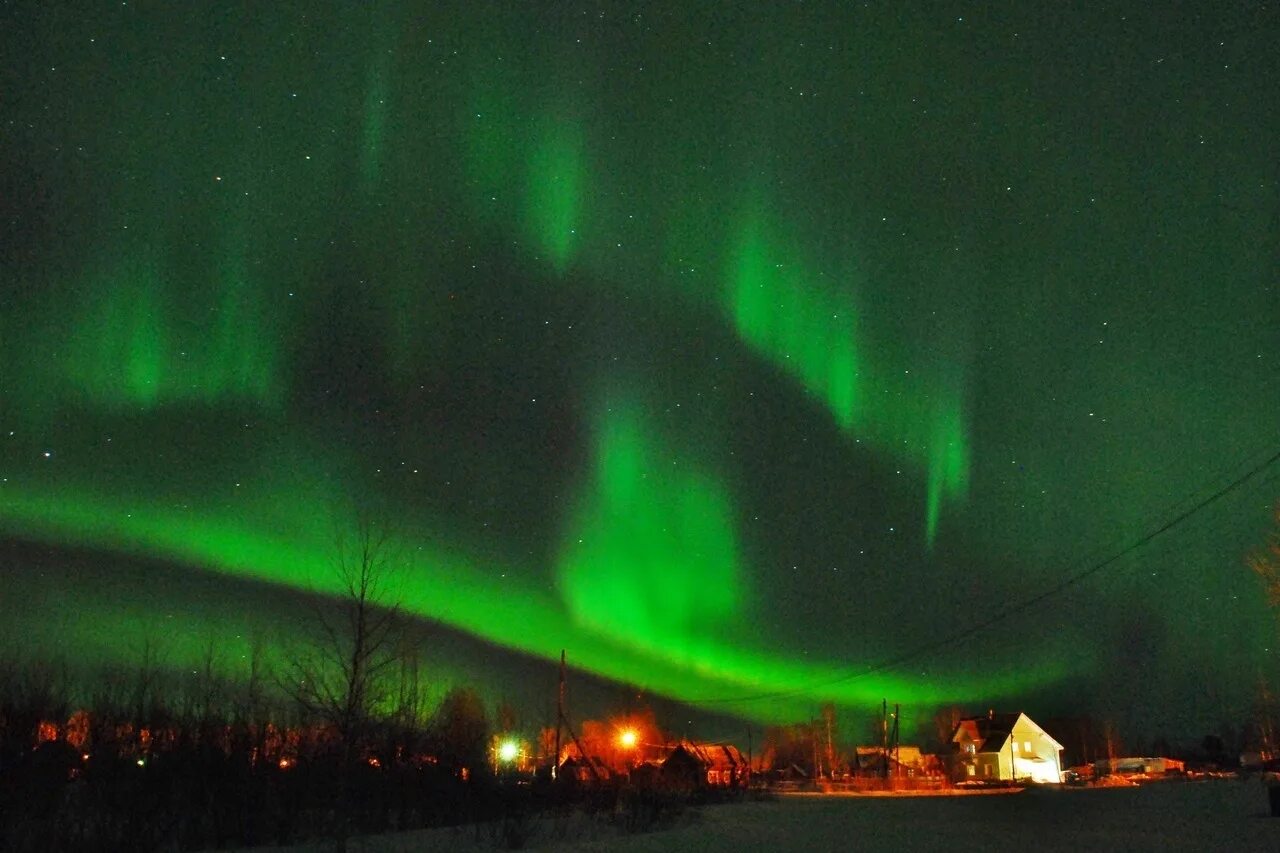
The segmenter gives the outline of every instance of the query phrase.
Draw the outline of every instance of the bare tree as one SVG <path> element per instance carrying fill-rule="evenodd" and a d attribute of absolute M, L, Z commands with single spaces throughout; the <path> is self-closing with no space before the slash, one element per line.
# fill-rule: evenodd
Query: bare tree
<path fill-rule="evenodd" d="M 488 750 L 490 727 L 483 700 L 474 688 L 456 685 L 445 692 L 433 722 L 433 733 L 440 760 L 461 779 L 466 780 L 478 771 L 483 771 L 489 763 Z"/>
<path fill-rule="evenodd" d="M 390 538 L 382 527 L 362 521 L 351 538 L 339 537 L 333 568 L 338 597 L 338 602 L 316 606 L 317 640 L 313 646 L 288 660 L 290 694 L 305 711 L 331 726 L 344 741 L 354 741 L 363 735 L 375 709 L 390 700 L 390 674 L 397 660 L 396 630 L 399 612 L 399 600 L 393 600 L 396 567 L 392 560 Z"/>
<path fill-rule="evenodd" d="M 305 714 L 329 726 L 339 747 L 337 848 L 344 851 L 349 813 L 349 779 L 378 709 L 386 709 L 395 698 L 393 678 L 400 650 L 397 641 L 399 604 L 394 587 L 398 567 L 391 538 L 385 527 L 361 517 L 352 536 L 338 536 L 331 577 L 338 599 L 316 605 L 316 640 L 310 647 L 294 651 L 286 662 L 283 687 Z"/>
<path fill-rule="evenodd" d="M 821 709 L 822 722 L 825 727 L 824 737 L 826 766 L 828 777 L 834 779 L 837 775 L 836 751 L 834 745 L 834 740 L 838 733 L 836 718 L 835 705 L 831 702 L 825 702 Z"/>
<path fill-rule="evenodd" d="M 414 636 L 403 636 L 396 654 L 397 672 L 395 682 L 393 712 L 397 725 L 405 731 L 420 731 L 426 726 L 429 714 L 429 685 Z"/>
<path fill-rule="evenodd" d="M 164 671 L 168 664 L 168 645 L 156 627 L 152 625 L 143 636 L 139 650 L 137 667 L 133 674 L 129 703 L 135 725 L 153 724 L 161 709 L 163 693 L 162 683 Z"/>
<path fill-rule="evenodd" d="M 183 716 L 188 724 L 193 724 L 202 739 L 208 737 L 217 724 L 224 721 L 226 708 L 219 705 L 226 697 L 226 683 L 222 672 L 224 665 L 222 650 L 215 638 L 210 637 L 204 647 L 198 669 L 192 671 L 185 697 Z"/>
<path fill-rule="evenodd" d="M 1246 563 L 1263 583 L 1268 605 L 1276 618 L 1280 621 L 1280 502 L 1276 503 L 1274 510 L 1276 524 L 1263 546 L 1256 549 L 1246 557 Z M 1273 701 L 1265 678 L 1260 678 L 1258 706 L 1259 738 L 1264 753 L 1271 754 L 1277 741 L 1273 720 Z"/>
<path fill-rule="evenodd" d="M 1266 544 L 1250 553 L 1246 559 L 1248 566 L 1263 582 L 1268 604 L 1279 619 L 1280 617 L 1280 503 L 1276 504 L 1275 511 L 1276 529 L 1268 535 Z"/>
<path fill-rule="evenodd" d="M 246 757 L 249 766 L 255 766 L 279 756 L 267 756 L 268 730 L 272 720 L 271 696 L 268 691 L 272 681 L 267 661 L 267 644 L 263 633 L 255 631 L 248 636 L 247 670 L 236 694 L 232 712 L 234 737 L 233 750 Z"/>

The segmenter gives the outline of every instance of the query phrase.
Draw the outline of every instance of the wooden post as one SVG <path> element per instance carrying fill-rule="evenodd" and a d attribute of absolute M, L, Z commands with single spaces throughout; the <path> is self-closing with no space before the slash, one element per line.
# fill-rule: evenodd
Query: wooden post
<path fill-rule="evenodd" d="M 561 733 L 565 716 L 564 710 L 565 690 L 565 677 L 566 653 L 562 648 L 559 673 L 558 696 L 555 741 L 555 754 L 553 758 L 553 768 L 552 775 L 553 779 L 558 779 L 558 773 L 560 764 L 561 744 Z"/>
<path fill-rule="evenodd" d="M 882 770 L 881 775 L 883 780 L 888 778 L 888 733 L 887 710 L 887 699 L 882 699 Z"/>

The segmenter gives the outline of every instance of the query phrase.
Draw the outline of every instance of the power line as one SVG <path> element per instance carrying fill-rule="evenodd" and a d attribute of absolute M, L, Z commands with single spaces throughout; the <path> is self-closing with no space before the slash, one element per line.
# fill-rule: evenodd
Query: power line
<path fill-rule="evenodd" d="M 921 644 L 893 657 L 887 658 L 864 670 L 812 683 L 803 687 L 742 696 L 683 700 L 687 705 L 702 705 L 750 702 L 801 695 L 822 688 L 859 679 L 900 665 L 942 647 L 968 638 L 1030 607 L 1057 595 L 1108 568 L 1133 552 L 1138 550 L 1228 494 L 1280 460 L 1280 450 L 1271 453 L 1267 458 L 1224 486 L 1180 512 L 1154 530 L 1142 536 L 1108 557 L 1085 568 L 1043 591 L 999 611 L 984 620 L 938 639 Z"/>

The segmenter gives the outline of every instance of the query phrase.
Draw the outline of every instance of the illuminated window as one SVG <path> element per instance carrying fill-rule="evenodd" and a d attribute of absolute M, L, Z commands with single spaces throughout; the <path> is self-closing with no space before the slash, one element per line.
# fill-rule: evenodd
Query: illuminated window
<path fill-rule="evenodd" d="M 1028 753 L 1032 751 L 1031 742 L 1029 741 L 1024 741 L 1024 751 Z"/>
<path fill-rule="evenodd" d="M 1012 751 L 1016 754 L 1019 750 L 1019 746 L 1018 742 L 1014 741 L 1012 744 Z"/>

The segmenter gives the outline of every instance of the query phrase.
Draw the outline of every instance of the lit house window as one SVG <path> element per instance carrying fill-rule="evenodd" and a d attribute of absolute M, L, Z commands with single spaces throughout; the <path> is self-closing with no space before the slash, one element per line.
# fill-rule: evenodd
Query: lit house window
<path fill-rule="evenodd" d="M 1019 750 L 1019 746 L 1018 742 L 1014 741 L 1012 744 L 1012 751 L 1016 754 Z"/>
<path fill-rule="evenodd" d="M 1028 753 L 1032 751 L 1031 742 L 1026 740 L 1024 743 L 1024 751 Z"/>

